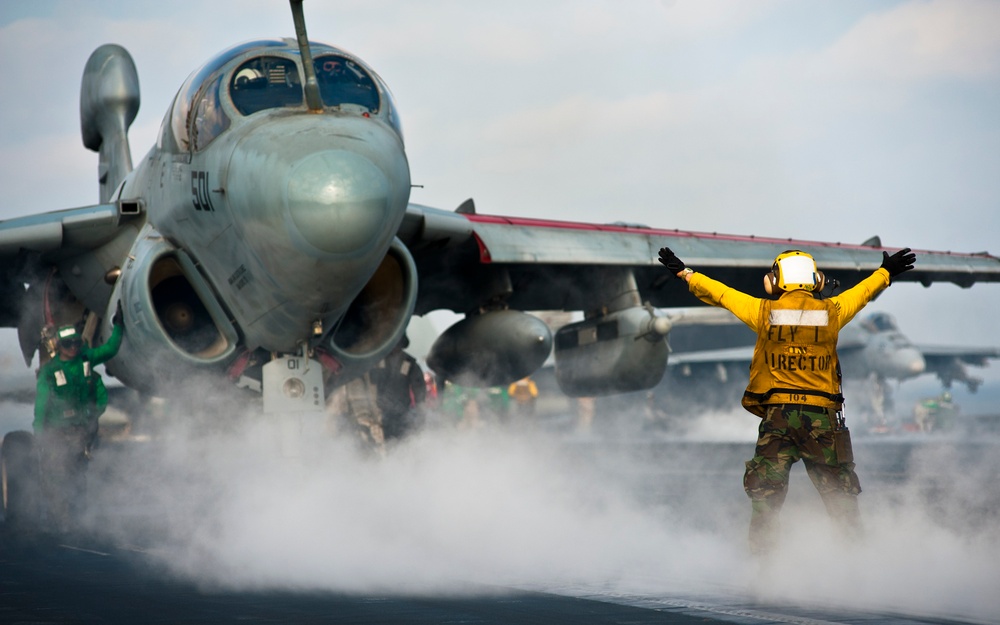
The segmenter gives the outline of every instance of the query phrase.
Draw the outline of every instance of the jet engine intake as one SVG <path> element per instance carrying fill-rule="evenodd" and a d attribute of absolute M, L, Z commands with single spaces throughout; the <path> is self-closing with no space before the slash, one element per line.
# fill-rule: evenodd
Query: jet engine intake
<path fill-rule="evenodd" d="M 555 370 L 557 381 L 564 393 L 572 397 L 596 396 L 650 389 L 660 382 L 667 366 L 668 347 L 664 337 L 669 328 L 669 323 L 664 323 L 664 318 L 656 316 L 652 309 L 641 307 L 631 307 L 564 326 L 555 335 Z"/>
<path fill-rule="evenodd" d="M 134 244 L 130 256 L 131 260 L 121 272 L 118 296 L 122 303 L 127 333 L 118 357 L 110 363 L 114 376 L 128 378 L 128 370 L 136 365 L 148 369 L 150 362 L 155 362 L 157 370 L 167 382 L 173 371 L 186 371 L 192 368 L 216 368 L 234 354 L 239 336 L 209 286 L 186 253 L 176 248 L 147 225 Z M 124 367 L 113 363 L 129 363 Z"/>
<path fill-rule="evenodd" d="M 407 248 L 399 239 L 395 238 L 378 268 L 351 304 L 333 332 L 322 346 L 343 368 L 338 372 L 341 379 L 348 380 L 366 371 L 385 357 L 403 338 L 415 305 L 417 293 L 417 273 L 415 263 Z"/>
<path fill-rule="evenodd" d="M 544 363 L 552 348 L 552 335 L 547 325 L 540 319 L 524 312 L 513 310 L 497 310 L 467 317 L 448 328 L 434 343 L 427 359 L 429 367 L 443 380 L 453 380 L 462 385 L 483 387 L 508 385 L 533 373 Z"/>

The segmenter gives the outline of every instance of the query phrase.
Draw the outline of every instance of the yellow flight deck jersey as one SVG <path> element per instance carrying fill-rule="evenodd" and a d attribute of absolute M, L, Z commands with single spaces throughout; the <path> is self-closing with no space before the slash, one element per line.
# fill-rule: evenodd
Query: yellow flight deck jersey
<path fill-rule="evenodd" d="M 836 349 L 839 331 L 876 295 L 891 283 L 887 269 L 880 268 L 857 285 L 834 297 L 818 300 L 810 291 L 794 290 L 783 293 L 778 300 L 763 299 L 750 296 L 697 272 L 690 276 L 688 283 L 690 291 L 703 302 L 727 309 L 758 334 L 750 368 L 750 380 L 743 399 L 744 408 L 763 417 L 765 404 L 804 404 L 827 408 L 839 408 L 843 402 Z"/>

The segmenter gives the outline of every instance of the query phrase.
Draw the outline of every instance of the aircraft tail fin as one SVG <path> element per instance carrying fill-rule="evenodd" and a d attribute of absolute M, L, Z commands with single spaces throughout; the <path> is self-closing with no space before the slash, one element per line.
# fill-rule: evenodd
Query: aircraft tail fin
<path fill-rule="evenodd" d="M 84 146 L 100 154 L 99 169 L 100 203 L 107 203 L 117 187 L 132 169 L 132 161 L 127 135 L 128 129 L 136 117 L 140 103 L 139 81 L 133 59 L 123 47 L 113 44 L 105 44 L 96 49 L 87 61 L 82 79 L 80 104 L 81 128 Z"/>

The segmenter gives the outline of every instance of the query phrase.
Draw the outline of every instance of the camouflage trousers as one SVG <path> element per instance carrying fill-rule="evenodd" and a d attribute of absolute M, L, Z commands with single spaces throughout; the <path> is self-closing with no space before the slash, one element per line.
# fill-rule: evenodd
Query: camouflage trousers
<path fill-rule="evenodd" d="M 794 404 L 769 405 L 761 422 L 754 458 L 746 463 L 744 488 L 752 503 L 749 537 L 751 553 L 762 556 L 773 551 L 776 546 L 780 530 L 778 517 L 786 495 L 791 467 L 797 460 L 802 459 L 811 480 L 821 496 L 828 512 L 844 535 L 849 538 L 860 537 L 861 525 L 857 496 L 861 491 L 853 460 L 838 461 L 834 440 L 837 411 L 814 406 Z"/>

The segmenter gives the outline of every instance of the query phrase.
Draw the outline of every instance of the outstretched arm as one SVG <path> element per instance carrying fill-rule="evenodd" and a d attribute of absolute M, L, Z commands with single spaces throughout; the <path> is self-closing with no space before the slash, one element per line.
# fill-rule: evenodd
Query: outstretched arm
<path fill-rule="evenodd" d="M 760 324 L 761 300 L 746 294 L 689 268 L 668 248 L 664 247 L 659 250 L 659 262 L 675 275 L 686 282 L 691 293 L 707 304 L 727 309 L 752 329 L 756 331 Z"/>
<path fill-rule="evenodd" d="M 124 331 L 124 327 L 120 317 L 120 307 L 119 312 L 115 314 L 113 330 L 108 340 L 103 344 L 90 350 L 88 356 L 94 366 L 104 363 L 114 357 L 117 353 L 121 345 Z"/>
<path fill-rule="evenodd" d="M 883 251 L 883 264 L 870 276 L 850 289 L 830 299 L 837 305 L 840 312 L 840 327 L 843 327 L 879 293 L 890 285 L 893 278 L 913 268 L 915 261 L 915 256 L 909 248 L 905 248 L 891 255 Z"/>

